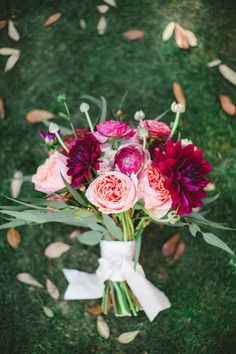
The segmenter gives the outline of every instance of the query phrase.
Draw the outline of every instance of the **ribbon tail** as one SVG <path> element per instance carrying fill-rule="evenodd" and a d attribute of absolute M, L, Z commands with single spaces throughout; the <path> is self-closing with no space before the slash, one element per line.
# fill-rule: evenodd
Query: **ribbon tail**
<path fill-rule="evenodd" d="M 103 295 L 104 285 L 96 274 L 88 273 L 79 271 L 72 269 L 63 269 L 63 272 L 69 284 L 64 295 L 64 300 L 77 300 L 94 299 L 101 298 Z"/>
<path fill-rule="evenodd" d="M 171 306 L 169 300 L 164 293 L 157 288 L 148 280 L 143 275 L 143 270 L 141 274 L 142 266 L 138 265 L 135 271 L 133 263 L 124 262 L 122 272 L 126 281 L 136 297 L 143 309 L 150 321 L 153 321 L 160 311 L 167 309 Z"/>

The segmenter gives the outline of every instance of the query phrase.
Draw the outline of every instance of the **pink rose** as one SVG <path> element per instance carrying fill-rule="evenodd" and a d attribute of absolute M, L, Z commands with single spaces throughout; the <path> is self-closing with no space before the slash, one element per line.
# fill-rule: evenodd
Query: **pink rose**
<path fill-rule="evenodd" d="M 170 128 L 169 127 L 166 123 L 153 120 L 144 120 L 142 123 L 144 128 L 148 131 L 148 134 L 150 138 L 162 139 L 166 140 L 169 136 L 171 132 Z"/>
<path fill-rule="evenodd" d="M 86 193 L 86 196 L 90 202 L 98 208 L 101 213 L 107 214 L 116 213 L 120 213 L 132 208 L 137 201 L 138 197 L 137 188 L 137 179 L 135 175 L 133 175 L 130 177 L 120 172 L 116 171 L 111 171 L 105 173 L 94 180 L 89 186 Z"/>
<path fill-rule="evenodd" d="M 128 144 L 120 147 L 115 156 L 115 167 L 123 173 L 130 175 L 131 173 L 135 173 L 138 177 L 143 171 L 143 170 L 147 168 L 150 163 L 150 155 L 148 151 L 138 144 Z"/>
<path fill-rule="evenodd" d="M 61 174 L 65 177 L 69 184 L 71 181 L 71 177 L 67 176 L 67 169 L 66 165 L 67 161 L 67 157 L 57 152 L 52 153 L 47 160 L 42 165 L 38 167 L 37 172 L 32 177 L 32 181 L 35 185 L 35 189 L 43 192 L 48 194 L 53 193 L 65 187 L 65 185 L 62 179 Z"/>
<path fill-rule="evenodd" d="M 156 167 L 151 165 L 140 178 L 138 187 L 139 191 L 139 199 L 143 199 L 145 204 L 145 208 L 147 209 L 148 213 L 153 215 L 154 217 L 159 219 L 166 215 L 172 206 L 172 202 L 171 197 L 169 191 L 165 189 L 164 185 L 165 179 L 160 173 L 159 169 Z"/>
<path fill-rule="evenodd" d="M 104 121 L 103 123 L 97 124 L 96 128 L 97 130 L 94 134 L 97 139 L 100 143 L 104 143 L 110 138 L 128 138 L 132 137 L 135 133 L 135 131 L 125 122 L 116 121 L 112 120 L 107 120 L 109 121 Z"/>

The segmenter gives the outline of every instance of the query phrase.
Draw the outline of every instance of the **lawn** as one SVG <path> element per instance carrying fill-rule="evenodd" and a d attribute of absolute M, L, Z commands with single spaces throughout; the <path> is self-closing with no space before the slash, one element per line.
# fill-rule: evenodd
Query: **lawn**
<path fill-rule="evenodd" d="M 216 68 L 208 68 L 207 63 L 217 57 L 236 71 L 235 38 L 236 4 L 228 1 L 168 0 L 117 0 L 118 7 L 110 9 L 107 15 L 107 33 L 103 36 L 98 36 L 96 26 L 99 16 L 96 8 L 102 1 L 89 0 L 51 1 L 2 0 L 0 4 L 1 19 L 13 18 L 22 37 L 17 43 L 8 38 L 6 29 L 0 31 L 1 46 L 21 49 L 21 58 L 12 70 L 3 74 L 6 57 L 0 56 L 0 95 L 4 98 L 6 106 L 6 118 L 0 122 L 0 136 L 1 146 L 0 165 L 1 193 L 10 194 L 10 178 L 16 170 L 20 170 L 26 175 L 31 175 L 46 157 L 37 132 L 43 126 L 28 123 L 25 118 L 27 112 L 38 107 L 57 113 L 60 109 L 55 97 L 61 92 L 66 93 L 70 110 L 81 126 L 86 126 L 79 112 L 80 98 L 82 94 L 105 96 L 111 109 L 115 110 L 126 91 L 128 95 L 123 109 L 131 118 L 136 110 L 141 109 L 152 118 L 168 109 L 173 99 L 171 88 L 173 81 L 178 81 L 185 90 L 188 104 L 184 118 L 187 124 L 183 133 L 204 149 L 206 157 L 214 167 L 211 178 L 221 196 L 215 206 L 211 206 L 210 219 L 235 226 L 236 186 L 235 180 L 236 166 L 236 144 L 235 140 L 236 118 L 227 116 L 219 106 L 218 94 L 230 95 L 236 103 L 235 87 L 224 79 Z M 39 353 L 55 354 L 124 353 L 172 354 L 177 353 L 235 353 L 236 307 L 235 293 L 236 287 L 235 277 L 236 273 L 228 254 L 204 243 L 200 237 L 195 239 L 186 231 L 180 231 L 187 246 L 185 254 L 177 262 L 161 255 L 161 246 L 176 230 L 150 226 L 145 233 L 141 258 L 141 262 L 150 280 L 166 292 L 172 304 L 171 309 L 163 312 L 151 324 L 143 313 L 136 318 L 116 319 L 112 314 L 105 318 L 111 329 L 111 336 L 107 341 L 98 335 L 96 328 L 96 318 L 88 310 L 96 301 L 54 301 L 44 289 L 33 288 L 16 281 L 16 273 L 29 272 L 44 285 L 47 276 L 56 283 L 62 295 L 67 286 L 61 271 L 63 267 L 94 271 L 99 253 L 98 247 L 88 248 L 69 238 L 72 227 L 54 225 L 39 227 L 20 227 L 22 242 L 17 249 L 10 248 L 6 240 L 6 232 L 1 230 L 0 247 L 0 277 L 1 281 L 0 302 L 0 347 L 2 353 L 34 354 Z M 186 52 L 178 48 L 172 39 L 165 44 L 162 40 L 162 32 L 167 23 L 173 19 L 197 34 L 199 46 Z M 63 241 L 71 245 L 71 250 L 56 260 L 48 260 L 44 255 L 44 248 L 53 241 Z M 126 345 L 117 343 L 116 338 L 120 333 L 140 329 L 140 333 L 132 343 Z M 124 40 L 121 33 L 131 29 L 141 29 L 146 33 L 142 40 L 132 42 Z M 235 232 L 218 232 L 219 236 L 235 251 L 236 247 Z M 46 29 L 42 26 L 48 15 L 62 11 L 62 19 Z M 31 183 L 25 181 L 20 196 L 37 195 Z M 45 317 L 41 306 L 47 306 L 54 311 L 54 318 Z M 86 29 L 80 29 L 79 19 L 84 19 L 87 25 Z"/>

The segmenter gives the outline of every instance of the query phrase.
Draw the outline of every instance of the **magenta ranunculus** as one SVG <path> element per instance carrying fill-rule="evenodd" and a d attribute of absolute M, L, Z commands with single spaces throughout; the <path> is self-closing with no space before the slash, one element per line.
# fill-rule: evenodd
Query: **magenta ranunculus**
<path fill-rule="evenodd" d="M 165 188 L 170 191 L 174 209 L 180 214 L 188 214 L 192 212 L 192 208 L 204 205 L 201 198 L 205 198 L 208 194 L 203 190 L 209 182 L 205 176 L 213 169 L 202 156 L 203 152 L 197 148 L 192 144 L 183 147 L 180 141 L 175 144 L 170 138 L 162 152 L 157 148 L 154 153 L 156 164 L 162 175 L 166 177 L 166 180 L 164 184 Z"/>
<path fill-rule="evenodd" d="M 169 136 L 171 132 L 170 128 L 169 127 L 166 123 L 153 120 L 144 120 L 142 123 L 144 127 L 145 128 L 147 129 L 149 137 L 151 138 L 160 139 L 166 140 Z"/>
<path fill-rule="evenodd" d="M 72 177 L 72 186 L 75 187 L 79 186 L 85 179 L 91 177 L 91 169 L 98 170 L 99 168 L 99 159 L 101 156 L 101 152 L 100 145 L 96 138 L 92 134 L 88 134 L 81 138 L 77 139 L 72 147 L 69 152 L 69 157 L 67 161 L 67 167 L 69 168 L 67 174 Z"/>
<path fill-rule="evenodd" d="M 126 145 L 121 147 L 118 151 L 115 156 L 115 167 L 117 168 L 123 173 L 130 175 L 131 173 L 135 173 L 136 175 L 140 175 L 143 171 L 143 170 L 147 168 L 150 163 L 150 155 L 148 151 L 141 146 L 137 144 L 128 144 Z"/>
<path fill-rule="evenodd" d="M 125 122 L 116 121 L 112 120 L 109 120 L 102 123 L 98 124 L 97 124 L 96 128 L 97 130 L 94 134 L 94 135 L 100 143 L 104 143 L 110 138 L 128 138 L 132 137 L 135 133 L 134 129 L 133 129 Z"/>

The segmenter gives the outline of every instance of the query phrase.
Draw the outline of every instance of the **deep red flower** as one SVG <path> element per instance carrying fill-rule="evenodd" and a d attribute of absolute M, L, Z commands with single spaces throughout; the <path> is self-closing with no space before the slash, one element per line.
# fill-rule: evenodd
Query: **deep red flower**
<path fill-rule="evenodd" d="M 72 176 L 72 186 L 75 187 L 79 186 L 85 179 L 91 177 L 91 169 L 98 170 L 99 168 L 99 159 L 101 156 L 101 151 L 100 146 L 96 138 L 92 134 L 88 134 L 83 137 L 76 140 L 74 145 L 71 148 L 69 152 L 69 157 L 67 161 L 68 172 L 66 173 L 70 176 Z"/>
<path fill-rule="evenodd" d="M 75 133 L 77 137 L 76 138 L 73 134 L 69 135 L 65 135 L 63 138 L 63 141 L 66 145 L 69 150 L 70 150 L 73 145 L 74 145 L 77 138 L 80 138 L 89 133 L 90 133 L 90 130 L 88 129 L 75 129 Z M 62 148 L 61 149 L 63 154 L 68 155 L 66 151 Z"/>
<path fill-rule="evenodd" d="M 154 152 L 154 160 L 162 175 L 163 175 L 167 178 L 165 182 L 165 188 L 170 191 L 174 209 L 176 209 L 179 214 L 188 214 L 192 212 L 192 208 L 204 205 L 201 198 L 205 198 L 207 194 L 204 189 L 209 182 L 205 176 L 213 169 L 202 156 L 203 152 L 197 148 L 192 144 L 183 147 L 180 141 L 175 144 L 170 138 L 162 152 L 157 148 Z"/>

